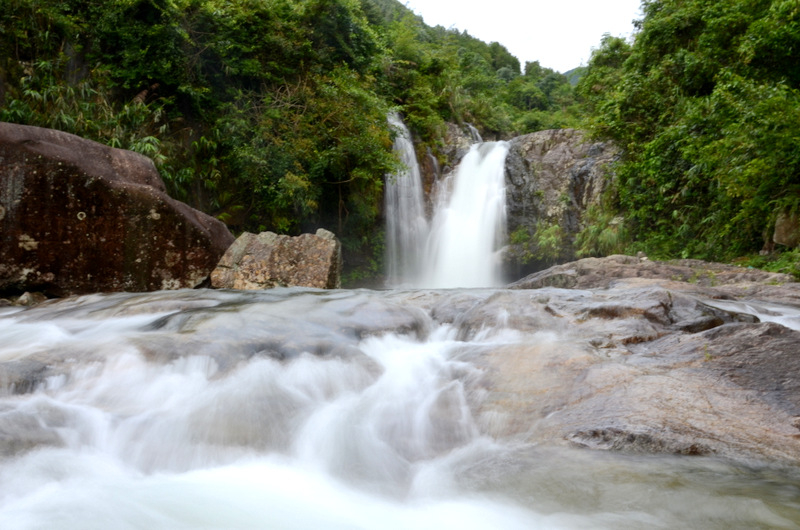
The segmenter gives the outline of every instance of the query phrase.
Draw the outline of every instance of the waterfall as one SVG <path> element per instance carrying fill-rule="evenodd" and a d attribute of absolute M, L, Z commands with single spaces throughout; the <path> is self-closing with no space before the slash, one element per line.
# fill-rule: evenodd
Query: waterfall
<path fill-rule="evenodd" d="M 500 286 L 502 282 L 498 252 L 504 243 L 506 218 L 504 166 L 509 147 L 507 142 L 475 143 L 454 172 L 438 184 L 432 222 L 429 226 L 425 217 L 421 178 L 409 132 L 397 115 L 392 115 L 389 122 L 399 131 L 394 148 L 401 156 L 408 169 L 387 179 L 386 195 L 387 243 L 387 282 L 389 286 L 405 286 L 433 288 L 480 287 Z M 480 139 L 475 130 L 473 136 Z"/>
<path fill-rule="evenodd" d="M 466 126 L 471 138 L 473 143 L 483 143 L 482 137 L 477 129 L 471 124 L 467 123 Z"/>
<path fill-rule="evenodd" d="M 505 142 L 492 142 L 473 145 L 454 173 L 445 180 L 436 207 L 431 229 L 423 257 L 423 275 L 420 283 L 426 287 L 442 288 L 499 286 L 502 282 L 498 252 L 505 239 L 505 187 L 504 166 L 509 144 Z"/>
<path fill-rule="evenodd" d="M 405 167 L 400 171 L 388 177 L 385 190 L 386 240 L 387 262 L 387 285 L 392 286 L 412 285 L 420 273 L 420 255 L 428 230 L 428 223 L 425 214 L 422 182 L 418 163 L 409 131 L 398 115 L 393 113 L 389 117 L 389 123 L 397 132 L 393 148 L 400 156 Z"/>

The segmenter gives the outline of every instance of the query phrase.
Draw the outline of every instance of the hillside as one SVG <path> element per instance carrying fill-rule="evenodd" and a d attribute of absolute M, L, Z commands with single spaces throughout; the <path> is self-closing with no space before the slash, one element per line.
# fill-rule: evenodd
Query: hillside
<path fill-rule="evenodd" d="M 233 230 L 292 232 L 328 227 L 342 237 L 347 254 L 374 257 L 360 264 L 377 268 L 381 253 L 380 214 L 383 176 L 397 166 L 385 117 L 390 110 L 400 111 L 423 145 L 438 153 L 446 122 L 471 122 L 489 137 L 507 137 L 537 129 L 574 124 L 576 113 L 572 89 L 564 77 L 533 62 L 524 68 L 500 43 L 487 44 L 463 32 L 429 27 L 396 0 L 114 0 L 99 4 L 85 0 L 6 0 L 0 14 L 0 120 L 49 127 L 145 154 L 155 161 L 172 195 L 225 221 Z"/>
<path fill-rule="evenodd" d="M 800 8 L 793 1 L 737 0 L 721 4 L 700 1 L 655 0 L 644 3 L 644 16 L 631 42 L 607 35 L 586 65 L 565 76 L 532 62 L 522 65 L 499 43 L 485 43 L 462 31 L 428 26 L 396 0 L 117 0 L 99 3 L 86 0 L 4 0 L 0 18 L 0 121 L 51 127 L 147 155 L 155 161 L 173 196 L 224 221 L 234 232 L 271 230 L 291 234 L 328 227 L 342 238 L 347 263 L 362 275 L 380 270 L 383 244 L 381 213 L 384 175 L 398 168 L 386 115 L 398 110 L 414 134 L 421 154 L 428 150 L 443 160 L 446 122 L 473 124 L 487 138 L 507 138 L 549 128 L 582 127 L 622 148 L 623 155 L 602 207 L 592 212 L 578 242 L 584 255 L 642 251 L 659 258 L 687 257 L 726 260 L 759 252 L 784 251 L 777 266 L 794 273 L 800 254 L 773 242 L 774 226 L 797 231 L 800 196 L 798 141 L 800 137 Z M 759 257 L 748 262 L 759 267 L 767 263 Z"/>

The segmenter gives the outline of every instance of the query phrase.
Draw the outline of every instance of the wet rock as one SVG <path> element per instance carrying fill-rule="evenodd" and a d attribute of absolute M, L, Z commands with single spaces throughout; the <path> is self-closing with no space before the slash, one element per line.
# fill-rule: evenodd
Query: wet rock
<path fill-rule="evenodd" d="M 205 280 L 234 238 L 221 222 L 167 196 L 164 185 L 151 160 L 136 153 L 112 148 L 55 130 L 4 123 L 0 123 L 0 228 L 4 236 L 0 242 L 0 291 L 35 290 L 58 296 L 103 291 L 143 291 L 195 287 Z"/>
<path fill-rule="evenodd" d="M 465 380 L 476 418 L 482 430 L 491 436 L 541 443 L 558 442 L 600 450 L 691 455 L 716 455 L 742 460 L 755 459 L 800 462 L 800 431 L 795 424 L 800 416 L 800 332 L 779 323 L 781 315 L 800 311 L 800 305 L 769 305 L 739 295 L 757 293 L 788 302 L 796 301 L 800 287 L 796 282 L 783 285 L 757 284 L 751 280 L 774 281 L 775 275 L 697 262 L 649 265 L 640 270 L 635 258 L 615 257 L 606 262 L 618 268 L 603 276 L 601 267 L 571 264 L 576 285 L 595 288 L 573 289 L 546 287 L 521 291 L 523 296 L 514 296 L 511 291 L 473 300 L 471 307 L 461 307 L 461 320 L 497 326 L 499 314 L 509 319 L 506 328 L 527 330 L 523 341 L 465 348 L 460 357 L 480 367 L 482 375 Z M 673 275 L 692 278 L 698 272 L 715 274 L 724 283 L 718 286 L 672 279 Z M 553 318 L 525 318 L 542 310 Z M 670 275 L 659 279 L 655 273 L 659 268 Z M 518 322 L 526 321 L 528 326 L 512 325 L 514 313 Z M 759 322 L 759 318 L 775 318 L 776 322 Z"/>
<path fill-rule="evenodd" d="M 645 279 L 657 280 L 661 283 L 668 282 L 682 282 L 689 285 L 680 288 L 699 287 L 713 287 L 727 285 L 752 283 L 767 284 L 777 284 L 792 283 L 794 279 L 789 275 L 696 260 L 677 260 L 664 262 L 643 259 L 635 256 L 613 255 L 601 258 L 587 258 L 551 267 L 542 271 L 534 273 L 509 285 L 513 289 L 532 289 L 551 286 L 565 288 L 590 289 L 603 289 L 609 287 L 618 280 Z"/>
<path fill-rule="evenodd" d="M 30 307 L 41 303 L 47 300 L 47 296 L 42 293 L 34 292 L 35 293 L 28 292 L 24 292 L 16 301 L 16 305 Z"/>
<path fill-rule="evenodd" d="M 47 378 L 58 374 L 57 362 L 51 362 L 50 359 L 42 360 L 35 358 L 25 358 L 17 360 L 0 362 L 0 394 L 23 394 L 32 392 L 44 382 Z"/>
<path fill-rule="evenodd" d="M 247 290 L 297 286 L 330 289 L 341 288 L 341 246 L 335 235 L 321 228 L 315 235 L 305 234 L 295 237 L 266 232 L 259 234 L 246 233 L 239 237 L 224 255 L 210 276 L 213 288 L 223 288 Z"/>
<path fill-rule="evenodd" d="M 467 126 L 462 126 L 452 123 L 447 123 L 447 127 L 444 140 L 444 146 L 441 153 L 445 156 L 446 161 L 445 165 L 442 169 L 442 173 L 447 173 L 456 167 L 461 160 L 467 153 L 472 145 L 478 141 L 473 131 Z"/>
<path fill-rule="evenodd" d="M 57 432 L 57 427 L 63 425 L 63 421 L 56 421 L 57 425 L 49 424 L 55 415 L 52 410 L 48 410 L 43 404 L 36 412 L 41 413 L 40 417 L 35 416 L 31 411 L 17 410 L 6 405 L 0 407 L 0 458 L 7 458 L 44 446 L 63 446 L 64 442 Z"/>

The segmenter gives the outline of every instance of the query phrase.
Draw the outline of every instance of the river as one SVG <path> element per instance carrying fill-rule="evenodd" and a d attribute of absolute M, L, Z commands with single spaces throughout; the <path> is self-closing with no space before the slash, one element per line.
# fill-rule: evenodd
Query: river
<path fill-rule="evenodd" d="M 0 321 L 0 529 L 359 529 L 796 528 L 800 527 L 800 477 L 796 470 L 755 463 L 746 466 L 711 457 L 650 456 L 580 449 L 557 439 L 532 443 L 487 437 L 472 415 L 481 390 L 468 383 L 481 375 L 465 351 L 541 340 L 541 334 L 506 330 L 500 314 L 468 339 L 458 335 L 456 327 L 437 318 L 430 291 L 311 290 L 294 288 L 257 292 L 192 290 L 134 294 L 93 295 L 50 302 L 28 310 L 2 309 Z"/>

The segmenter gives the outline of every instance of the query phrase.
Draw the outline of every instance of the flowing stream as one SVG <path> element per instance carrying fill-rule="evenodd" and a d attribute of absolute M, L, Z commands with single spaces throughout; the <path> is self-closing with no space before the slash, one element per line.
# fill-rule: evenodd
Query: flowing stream
<path fill-rule="evenodd" d="M 203 290 L 90 296 L 68 299 L 25 310 L 0 309 L 0 529 L 329 529 L 736 528 L 797 528 L 800 523 L 800 479 L 765 468 L 745 468 L 710 458 L 621 455 L 547 444 L 495 440 L 482 435 L 472 414 L 481 371 L 464 352 L 544 339 L 541 334 L 507 330 L 501 314 L 487 316 L 485 325 L 467 339 L 455 323 L 443 323 L 430 306 L 435 293 L 422 291 L 329 291 L 278 289 L 259 293 Z"/>
<path fill-rule="evenodd" d="M 483 142 L 474 127 L 470 126 L 471 135 L 476 142 L 462 160 L 456 170 L 439 183 L 430 224 L 425 215 L 423 189 L 420 172 L 409 132 L 398 116 L 392 115 L 388 119 L 398 132 L 394 146 L 407 169 L 387 178 L 385 201 L 387 244 L 387 284 L 392 287 L 443 288 L 493 287 L 502 285 L 499 251 L 506 239 L 505 161 L 509 147 L 507 142 Z"/>

